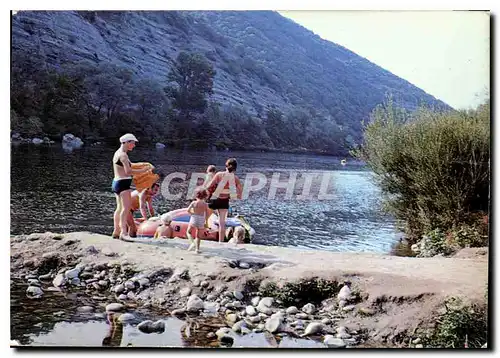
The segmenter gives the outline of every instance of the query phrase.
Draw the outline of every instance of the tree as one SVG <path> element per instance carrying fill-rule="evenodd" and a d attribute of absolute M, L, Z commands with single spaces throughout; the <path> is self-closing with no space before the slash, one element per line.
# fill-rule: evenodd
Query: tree
<path fill-rule="evenodd" d="M 215 75 L 215 71 L 212 65 L 203 55 L 183 52 L 178 55 L 175 64 L 168 76 L 169 82 L 175 82 L 177 86 L 171 86 L 167 87 L 167 92 L 173 100 L 173 105 L 180 113 L 182 117 L 189 118 L 191 113 L 195 112 L 203 113 L 207 106 L 207 101 L 206 96 L 213 94 L 213 80 Z"/>

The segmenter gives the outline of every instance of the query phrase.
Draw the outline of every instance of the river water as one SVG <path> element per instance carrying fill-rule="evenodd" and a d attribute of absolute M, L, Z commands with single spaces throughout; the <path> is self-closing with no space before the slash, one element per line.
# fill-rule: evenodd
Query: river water
<path fill-rule="evenodd" d="M 379 189 L 373 184 L 372 173 L 359 163 L 349 162 L 344 167 L 338 158 L 328 156 L 279 153 L 181 150 L 146 148 L 139 145 L 129 154 L 132 162 L 150 162 L 165 175 L 177 172 L 186 174 L 188 180 L 175 179 L 168 187 L 169 192 L 182 194 L 182 198 L 173 200 L 160 195 L 154 199 L 154 206 L 159 214 L 188 205 L 187 192 L 191 173 L 204 172 L 209 163 L 223 169 L 226 158 L 235 157 L 238 161 L 237 174 L 243 182 L 249 173 L 258 173 L 265 176 L 267 183 L 261 190 L 251 193 L 246 200 L 232 202 L 233 209 L 247 218 L 256 232 L 254 243 L 265 245 L 290 246 L 334 251 L 357 252 L 363 251 L 388 253 L 399 237 L 392 219 L 381 212 L 381 199 Z M 11 147 L 11 234 L 52 231 L 56 232 L 87 231 L 110 234 L 112 230 L 115 199 L 110 189 L 112 178 L 111 159 L 115 148 L 100 146 L 87 147 L 69 152 L 58 145 L 48 146 L 19 145 Z M 297 175 L 292 197 L 287 197 L 284 189 L 278 190 L 274 198 L 270 198 L 270 184 L 274 174 L 283 182 L 291 176 Z M 312 177 L 310 193 L 307 199 L 297 199 L 304 189 L 304 176 Z M 332 196 L 328 198 L 321 197 L 320 192 Z M 166 185 L 162 185 L 162 192 L 166 195 Z"/>

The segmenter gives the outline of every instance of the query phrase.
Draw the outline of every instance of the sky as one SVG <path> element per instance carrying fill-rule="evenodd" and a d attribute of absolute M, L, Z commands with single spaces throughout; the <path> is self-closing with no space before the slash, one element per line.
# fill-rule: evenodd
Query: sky
<path fill-rule="evenodd" d="M 341 45 L 422 89 L 456 109 L 474 108 L 489 96 L 490 68 L 490 22 L 489 13 L 473 11 L 320 11 L 280 11 L 280 14 L 310 30 L 324 39 Z"/>

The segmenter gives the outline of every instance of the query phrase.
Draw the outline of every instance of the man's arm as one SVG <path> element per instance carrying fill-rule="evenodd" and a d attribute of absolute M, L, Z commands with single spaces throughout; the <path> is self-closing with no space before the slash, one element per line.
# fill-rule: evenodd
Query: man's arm
<path fill-rule="evenodd" d="M 238 177 L 235 177 L 237 197 L 238 199 L 242 199 L 243 188 L 241 182 Z"/>
<path fill-rule="evenodd" d="M 146 200 L 146 196 L 145 194 L 147 189 L 144 189 L 143 191 L 139 193 L 139 199 L 140 211 L 142 216 L 144 220 L 147 220 Z"/>
<path fill-rule="evenodd" d="M 155 216 L 155 213 L 154 209 L 152 205 L 152 197 L 149 197 L 147 201 L 148 209 L 150 214 L 150 218 L 151 217 Z"/>

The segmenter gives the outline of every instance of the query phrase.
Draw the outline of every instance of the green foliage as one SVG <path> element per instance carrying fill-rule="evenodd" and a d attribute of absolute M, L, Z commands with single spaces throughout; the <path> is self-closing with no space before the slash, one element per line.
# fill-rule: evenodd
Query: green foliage
<path fill-rule="evenodd" d="M 213 93 L 213 79 L 215 75 L 215 71 L 213 67 L 202 54 L 181 52 L 177 57 L 176 62 L 168 76 L 168 80 L 176 83 L 177 87 L 168 87 L 168 93 L 173 99 L 173 104 L 174 108 L 178 109 L 182 114 L 187 115 L 191 112 L 198 112 L 203 113 L 206 108 L 207 104 L 206 96 Z"/>
<path fill-rule="evenodd" d="M 465 304 L 462 300 L 455 298 L 450 298 L 445 305 L 445 311 L 436 320 L 436 326 L 432 334 L 424 339 L 424 346 L 431 348 L 463 348 L 466 340 L 469 348 L 479 348 L 487 341 L 488 329 L 488 322 L 487 307 L 479 304 Z"/>
<path fill-rule="evenodd" d="M 43 134 L 43 124 L 41 120 L 36 117 L 22 118 L 17 115 L 15 111 L 11 110 L 10 115 L 11 113 L 11 129 L 13 132 L 17 132 L 26 137 L 30 137 Z"/>
<path fill-rule="evenodd" d="M 302 279 L 296 282 L 287 282 L 280 286 L 273 282 L 269 282 L 260 286 L 259 293 L 265 297 L 273 297 L 283 302 L 284 306 L 295 305 L 302 305 L 310 302 L 313 303 L 318 303 L 337 294 L 342 286 L 335 281 L 331 281 L 318 278 L 312 278 L 308 279 Z"/>
<path fill-rule="evenodd" d="M 438 228 L 444 231 L 456 227 L 459 223 L 472 221 L 476 212 L 487 212 L 489 208 L 489 194 L 490 174 L 489 170 L 490 148 L 490 134 L 489 103 L 469 112 L 440 112 L 422 108 L 411 114 L 395 105 L 390 97 L 385 103 L 374 110 L 370 121 L 365 127 L 364 147 L 354 152 L 356 156 L 365 160 L 375 174 L 375 179 L 385 195 L 387 209 L 399 220 L 406 223 L 407 234 L 414 238 L 418 238 L 423 234 Z"/>

